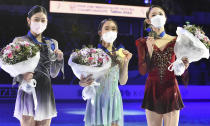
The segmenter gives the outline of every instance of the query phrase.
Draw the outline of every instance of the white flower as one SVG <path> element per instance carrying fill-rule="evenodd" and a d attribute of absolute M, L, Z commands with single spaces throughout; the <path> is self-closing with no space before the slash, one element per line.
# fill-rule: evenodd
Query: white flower
<path fill-rule="evenodd" d="M 108 55 L 101 49 L 89 48 L 84 48 L 82 49 L 75 54 L 74 57 L 78 57 L 78 55 L 81 61 L 82 59 L 82 63 L 84 63 L 86 65 L 94 67 L 97 67 L 102 65 L 102 66 L 106 63 L 108 63 L 107 58 Z M 102 63 L 101 61 L 102 58 Z M 100 61 L 99 59 L 100 57 Z"/>
<path fill-rule="evenodd" d="M 80 52 L 82 56 L 86 56 L 88 53 L 88 52 L 87 48 L 83 48 L 85 49 L 81 49 Z"/>
<path fill-rule="evenodd" d="M 32 46 L 36 46 L 35 45 L 26 41 L 19 42 L 21 43 L 19 44 L 24 45 L 28 44 Z"/>
<path fill-rule="evenodd" d="M 196 30 L 195 34 L 195 38 L 196 37 L 201 40 L 203 40 L 207 37 L 203 34 L 202 34 L 200 30 Z"/>
<path fill-rule="evenodd" d="M 4 54 L 6 55 L 12 52 L 11 50 L 4 50 Z"/>

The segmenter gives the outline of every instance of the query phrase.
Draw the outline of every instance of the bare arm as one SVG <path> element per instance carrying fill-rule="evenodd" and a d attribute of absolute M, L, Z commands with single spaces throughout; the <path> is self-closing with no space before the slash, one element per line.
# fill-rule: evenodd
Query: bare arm
<path fill-rule="evenodd" d="M 119 81 L 121 85 L 125 85 L 127 83 L 128 77 L 128 68 L 129 62 L 132 57 L 132 55 L 129 51 L 125 50 L 124 49 L 123 53 L 125 56 L 123 60 L 120 64 L 120 74 Z"/>

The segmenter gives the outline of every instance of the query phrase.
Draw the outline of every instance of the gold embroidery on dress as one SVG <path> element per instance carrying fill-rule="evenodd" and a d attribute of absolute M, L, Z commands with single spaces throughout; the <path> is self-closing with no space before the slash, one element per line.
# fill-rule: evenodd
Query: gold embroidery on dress
<path fill-rule="evenodd" d="M 170 66 L 170 62 L 174 49 L 174 48 L 170 46 L 165 50 L 161 51 L 157 49 L 154 50 L 152 58 L 152 62 L 154 63 L 154 67 L 157 67 L 159 71 L 160 79 L 162 81 L 164 76 L 164 72 L 168 69 L 169 64 Z"/>

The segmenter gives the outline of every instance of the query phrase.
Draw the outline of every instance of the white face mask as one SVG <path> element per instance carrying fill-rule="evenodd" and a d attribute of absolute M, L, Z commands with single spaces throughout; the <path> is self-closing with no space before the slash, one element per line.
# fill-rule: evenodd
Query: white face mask
<path fill-rule="evenodd" d="M 110 31 L 105 33 L 102 35 L 102 40 L 103 40 L 108 43 L 112 43 L 116 40 L 117 36 L 117 32 Z"/>
<path fill-rule="evenodd" d="M 35 33 L 38 34 L 42 33 L 46 28 L 47 27 L 47 23 L 37 22 L 35 22 L 31 21 L 30 29 Z"/>
<path fill-rule="evenodd" d="M 157 15 L 151 18 L 151 24 L 156 28 L 160 28 L 164 27 L 165 23 L 166 23 L 166 19 L 165 16 L 161 15 Z"/>

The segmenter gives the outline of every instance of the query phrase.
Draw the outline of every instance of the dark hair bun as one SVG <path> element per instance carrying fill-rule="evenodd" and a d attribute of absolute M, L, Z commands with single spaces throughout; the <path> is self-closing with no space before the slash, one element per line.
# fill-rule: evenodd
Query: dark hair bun
<path fill-rule="evenodd" d="M 39 5 L 37 5 L 33 6 L 29 11 L 28 14 L 28 18 L 30 18 L 35 14 L 41 12 L 43 12 L 47 17 L 47 12 L 45 8 L 44 7 Z"/>
<path fill-rule="evenodd" d="M 118 27 L 117 22 L 110 18 L 107 19 L 105 19 L 101 21 L 98 27 L 98 31 L 101 31 L 103 27 L 103 26 L 107 21 L 111 21 L 115 23 L 117 27 L 118 30 Z"/>

